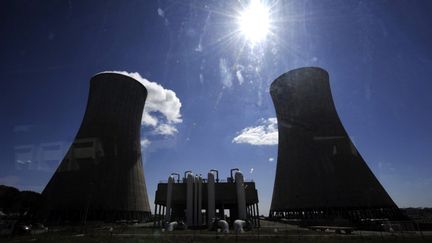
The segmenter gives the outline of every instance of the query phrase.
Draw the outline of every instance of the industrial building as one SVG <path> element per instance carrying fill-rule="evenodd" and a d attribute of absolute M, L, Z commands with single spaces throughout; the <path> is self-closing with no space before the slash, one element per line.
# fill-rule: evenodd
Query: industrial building
<path fill-rule="evenodd" d="M 138 81 L 128 76 L 116 73 L 101 73 L 94 76 L 90 82 L 90 88 L 86 111 L 80 128 L 71 146 L 54 174 L 42 193 L 45 200 L 45 214 L 49 221 L 55 222 L 72 221 L 85 222 L 89 220 L 107 221 L 124 220 L 145 220 L 151 215 L 146 188 L 141 157 L 140 134 L 142 114 L 147 94 L 146 88 Z"/>
<path fill-rule="evenodd" d="M 275 108 L 277 117 L 279 138 L 277 167 L 270 212 L 270 217 L 306 220 L 311 219 L 331 219 L 342 218 L 355 222 L 363 219 L 380 218 L 396 219 L 400 217 L 400 212 L 398 208 L 369 168 L 347 134 L 338 116 L 331 94 L 328 74 L 324 69 L 313 67 L 307 67 L 290 71 L 280 76 L 271 84 L 270 92 Z"/>
<path fill-rule="evenodd" d="M 252 227 L 259 227 L 258 194 L 253 181 L 244 181 L 243 174 L 237 169 L 232 169 L 230 177 L 225 181 L 219 180 L 218 170 L 211 170 L 206 179 L 199 175 L 195 175 L 190 171 L 186 171 L 182 180 L 179 174 L 174 173 L 169 177 L 167 182 L 158 183 L 155 199 L 155 226 L 166 227 L 171 222 L 183 222 L 189 228 L 211 227 L 213 223 L 217 223 L 220 219 L 232 226 L 236 220 L 248 222 Z"/>

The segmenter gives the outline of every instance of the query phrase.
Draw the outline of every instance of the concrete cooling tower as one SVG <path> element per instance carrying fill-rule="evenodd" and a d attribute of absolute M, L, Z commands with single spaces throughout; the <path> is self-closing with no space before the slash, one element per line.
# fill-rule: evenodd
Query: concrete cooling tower
<path fill-rule="evenodd" d="M 311 67 L 292 70 L 277 78 L 271 85 L 270 92 L 276 111 L 279 135 L 277 167 L 270 213 L 270 217 L 277 217 L 303 219 L 324 218 L 347 218 L 351 220 L 360 220 L 366 218 L 392 218 L 399 217 L 399 209 L 390 197 L 369 168 L 351 141 L 340 120 L 334 105 L 330 89 L 328 73 L 323 69 Z"/>
<path fill-rule="evenodd" d="M 146 88 L 136 80 L 128 76 L 116 73 L 101 73 L 96 75 L 91 79 L 89 96 L 86 111 L 80 128 L 70 148 L 53 176 L 42 193 L 46 201 L 46 213 L 49 220 L 57 222 L 66 221 L 73 221 L 84 222 L 88 220 L 101 220 L 105 221 L 126 220 L 144 220 L 151 215 L 143 171 L 140 143 L 140 132 L 142 115 L 147 93 Z"/>

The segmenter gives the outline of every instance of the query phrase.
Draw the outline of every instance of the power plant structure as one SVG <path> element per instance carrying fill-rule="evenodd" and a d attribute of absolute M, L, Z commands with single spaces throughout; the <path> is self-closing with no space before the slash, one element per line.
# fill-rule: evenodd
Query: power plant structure
<path fill-rule="evenodd" d="M 303 220 L 344 218 L 352 222 L 357 222 L 363 219 L 395 219 L 400 217 L 400 212 L 398 208 L 369 168 L 351 141 L 338 116 L 331 94 L 328 74 L 324 69 L 313 67 L 307 67 L 290 71 L 277 78 L 271 85 L 270 92 L 276 111 L 279 135 L 277 168 L 270 211 L 270 217 L 275 218 L 298 219 Z"/>
<path fill-rule="evenodd" d="M 105 221 L 126 220 L 147 220 L 151 214 L 143 171 L 140 140 L 141 119 L 147 94 L 146 88 L 139 82 L 131 77 L 117 73 L 105 73 L 96 74 L 91 80 L 88 102 L 83 120 L 79 130 L 67 153 L 42 193 L 46 203 L 45 213 L 49 221 L 54 222 L 72 221 L 85 222 L 89 220 Z"/>
<path fill-rule="evenodd" d="M 190 171 L 186 171 L 182 180 L 180 180 L 180 176 L 177 172 L 170 175 L 167 182 L 158 183 L 155 199 L 155 226 L 171 228 L 179 222 L 183 222 L 188 228 L 212 227 L 212 225 L 221 225 L 223 229 L 227 230 L 229 225 L 234 226 L 240 222 L 241 227 L 245 227 L 247 221 L 250 227 L 260 227 L 258 204 L 258 194 L 253 181 L 245 181 L 242 173 L 237 169 L 232 169 L 230 178 L 229 176 L 226 181 L 219 180 L 218 170 L 211 170 L 206 179 L 199 175 L 195 175 Z"/>

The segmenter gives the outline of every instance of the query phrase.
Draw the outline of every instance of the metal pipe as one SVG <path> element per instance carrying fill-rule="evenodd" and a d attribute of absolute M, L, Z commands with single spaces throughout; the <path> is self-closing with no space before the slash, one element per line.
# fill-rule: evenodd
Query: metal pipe
<path fill-rule="evenodd" d="M 199 176 L 198 177 L 198 181 L 197 179 L 198 184 L 198 188 L 197 192 L 198 196 L 197 213 L 198 217 L 197 222 L 198 226 L 201 226 L 202 224 L 202 191 L 202 179 L 201 175 Z"/>
<path fill-rule="evenodd" d="M 208 224 L 210 228 L 211 226 L 211 221 L 212 223 L 215 217 L 215 182 L 214 175 L 211 170 L 208 174 L 207 192 L 208 196 L 208 208 L 207 206 Z"/>
<path fill-rule="evenodd" d="M 216 174 L 216 183 L 220 182 L 219 181 L 219 177 L 218 170 L 214 169 L 211 169 L 210 172 L 215 172 Z"/>
<path fill-rule="evenodd" d="M 193 225 L 196 226 L 198 221 L 197 208 L 198 210 L 198 176 L 195 176 L 194 179 L 194 191 L 193 196 L 194 201 L 193 206 Z"/>
<path fill-rule="evenodd" d="M 244 228 L 246 225 L 246 221 L 238 219 L 236 221 L 235 219 L 233 226 L 235 233 L 244 233 Z"/>
<path fill-rule="evenodd" d="M 172 194 L 174 181 L 175 181 L 173 176 L 169 176 L 168 180 L 167 189 L 166 209 L 166 213 L 164 219 L 165 222 L 170 222 L 171 220 L 171 212 Z"/>
<path fill-rule="evenodd" d="M 185 180 L 187 178 L 187 174 L 190 173 L 192 173 L 192 171 L 190 170 L 187 171 L 186 172 L 185 170 L 184 175 Z"/>
<path fill-rule="evenodd" d="M 161 213 L 162 207 L 161 209 L 162 205 L 158 205 L 158 215 L 157 213 L 158 226 L 161 227 Z"/>
<path fill-rule="evenodd" d="M 155 204 L 155 210 L 154 214 L 153 227 L 156 227 L 157 217 L 157 208 L 158 204 Z"/>
<path fill-rule="evenodd" d="M 217 222 L 217 226 L 220 227 L 223 233 L 229 233 L 229 225 L 227 221 L 225 220 L 220 220 Z"/>
<path fill-rule="evenodd" d="M 258 203 L 254 204 L 256 205 L 256 211 L 258 222 L 258 227 L 260 227 L 260 219 L 259 210 Z"/>
<path fill-rule="evenodd" d="M 238 170 L 235 174 L 235 180 L 237 195 L 238 216 L 238 219 L 245 220 L 246 218 L 246 199 L 245 194 L 244 181 L 243 174 L 239 171 Z"/>
<path fill-rule="evenodd" d="M 169 223 L 168 223 L 166 227 L 167 229 L 167 231 L 172 231 L 177 227 L 178 223 L 179 222 L 174 221 Z"/>
<path fill-rule="evenodd" d="M 232 179 L 234 179 L 233 175 L 233 171 L 241 171 L 237 168 L 234 168 L 230 170 L 230 175 Z"/>
<path fill-rule="evenodd" d="M 181 182 L 180 181 L 180 174 L 178 173 L 171 173 L 171 175 L 177 175 L 177 183 Z"/>
<path fill-rule="evenodd" d="M 254 227 L 257 227 L 257 217 L 255 208 L 255 204 L 252 204 L 252 213 L 253 211 L 252 215 L 253 219 Z"/>
<path fill-rule="evenodd" d="M 186 199 L 186 223 L 188 227 L 193 225 L 193 191 L 194 177 L 192 173 L 193 172 L 188 171 L 190 172 L 187 175 L 186 184 L 187 182 Z"/>

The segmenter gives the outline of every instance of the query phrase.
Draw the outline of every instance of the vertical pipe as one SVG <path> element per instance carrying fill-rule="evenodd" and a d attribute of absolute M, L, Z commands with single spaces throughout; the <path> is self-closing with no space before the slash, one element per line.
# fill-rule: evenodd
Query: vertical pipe
<path fill-rule="evenodd" d="M 155 209 L 153 223 L 153 227 L 156 227 L 157 217 L 157 205 L 159 204 L 155 204 Z"/>
<path fill-rule="evenodd" d="M 198 176 L 195 176 L 194 179 L 194 194 L 193 213 L 193 224 L 194 226 L 197 225 L 198 219 L 197 215 L 198 205 Z"/>
<path fill-rule="evenodd" d="M 193 225 L 193 187 L 194 177 L 191 171 L 187 175 L 186 179 L 187 187 L 187 191 L 186 200 L 187 198 L 186 207 L 186 223 L 188 227 Z"/>
<path fill-rule="evenodd" d="M 244 181 L 243 174 L 239 171 L 238 170 L 235 174 L 235 180 L 237 195 L 238 216 L 238 219 L 245 220 L 246 218 L 246 201 L 245 194 Z"/>
<path fill-rule="evenodd" d="M 256 211 L 258 223 L 258 227 L 260 227 L 260 219 L 259 210 L 258 203 L 255 204 L 256 208 Z"/>
<path fill-rule="evenodd" d="M 202 224 L 202 212 L 201 214 L 202 208 L 202 177 L 200 176 L 198 176 L 198 188 L 197 192 L 198 196 L 198 201 L 197 208 L 198 218 L 197 222 L 198 226 L 201 226 Z"/>
<path fill-rule="evenodd" d="M 174 177 L 173 176 L 169 176 L 168 180 L 167 189 L 166 207 L 166 214 L 164 220 L 166 222 L 171 222 L 171 212 L 172 194 L 174 179 Z"/>
<path fill-rule="evenodd" d="M 214 174 L 211 172 L 209 172 L 208 175 L 207 194 L 208 192 L 208 205 L 207 209 L 208 221 L 208 225 L 210 228 L 212 220 L 215 218 L 215 181 Z"/>
<path fill-rule="evenodd" d="M 161 217 L 161 205 L 158 204 L 157 206 L 158 210 L 157 217 L 157 223 L 160 228 L 161 226 L 161 221 L 160 223 Z"/>
<path fill-rule="evenodd" d="M 216 183 L 220 183 L 219 182 L 218 170 L 212 169 L 211 168 L 210 173 L 213 172 L 217 173 L 216 174 L 216 181 L 215 179 Z"/>
<path fill-rule="evenodd" d="M 254 227 L 257 227 L 257 220 L 255 206 L 257 204 L 252 204 L 252 215 Z"/>
<path fill-rule="evenodd" d="M 225 208 L 223 202 L 222 203 L 220 207 L 220 218 L 224 220 L 225 220 L 225 211 L 224 213 Z"/>

